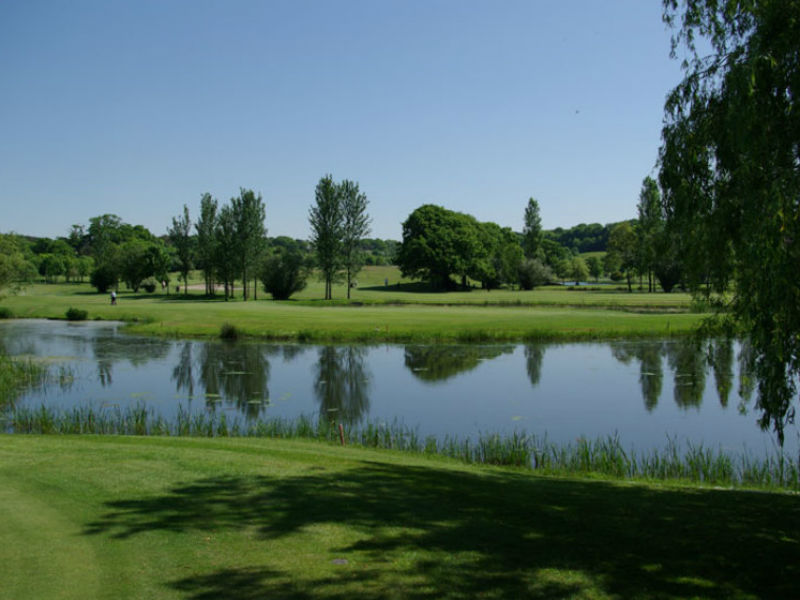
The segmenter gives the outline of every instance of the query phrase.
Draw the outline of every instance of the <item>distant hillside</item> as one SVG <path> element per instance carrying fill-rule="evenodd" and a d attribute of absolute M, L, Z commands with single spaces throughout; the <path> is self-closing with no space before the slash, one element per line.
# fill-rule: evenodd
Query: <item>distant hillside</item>
<path fill-rule="evenodd" d="M 591 252 L 606 251 L 610 232 L 619 222 L 602 225 L 598 223 L 584 224 L 582 223 L 568 229 L 560 228 L 556 228 L 552 230 L 545 230 L 544 235 L 569 249 L 575 248 L 579 253 Z M 635 220 L 628 221 L 633 224 Z"/>

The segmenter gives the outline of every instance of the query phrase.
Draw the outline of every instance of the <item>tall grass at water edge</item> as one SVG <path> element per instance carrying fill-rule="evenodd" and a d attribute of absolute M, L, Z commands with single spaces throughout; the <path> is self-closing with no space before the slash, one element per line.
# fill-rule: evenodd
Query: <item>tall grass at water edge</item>
<path fill-rule="evenodd" d="M 777 450 L 770 456 L 759 458 L 743 453 L 735 455 L 688 442 L 685 446 L 669 437 L 664 448 L 647 452 L 626 451 L 617 434 L 593 440 L 582 438 L 567 444 L 552 443 L 547 437 L 518 432 L 506 435 L 482 433 L 475 438 L 420 436 L 416 430 L 396 421 L 390 424 L 373 422 L 341 429 L 335 422 L 303 416 L 293 419 L 229 419 L 224 412 L 190 413 L 180 405 L 175 419 L 167 420 L 144 404 L 128 408 L 110 407 L 97 409 L 87 406 L 70 409 L 54 409 L 43 405 L 38 408 L 17 407 L 7 411 L 3 429 L 8 432 L 28 434 L 79 434 L 234 437 L 300 438 L 340 443 L 342 434 L 346 444 L 448 457 L 472 464 L 516 466 L 549 475 L 568 476 L 594 475 L 619 479 L 681 481 L 719 486 L 768 488 L 800 491 L 800 457 L 792 458 Z"/>
<path fill-rule="evenodd" d="M 66 379 L 71 379 L 72 375 L 69 369 L 62 367 L 55 373 L 45 365 L 28 358 L 11 357 L 4 353 L 0 352 L 0 407 L 13 402 L 19 394 L 25 390 L 40 389 L 47 385 L 54 377 L 58 379 L 59 383 L 64 383 Z"/>

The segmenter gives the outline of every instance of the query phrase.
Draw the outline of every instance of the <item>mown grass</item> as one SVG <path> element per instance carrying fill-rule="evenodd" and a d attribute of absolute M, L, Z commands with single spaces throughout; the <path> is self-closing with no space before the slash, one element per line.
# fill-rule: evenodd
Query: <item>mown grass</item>
<path fill-rule="evenodd" d="M 527 292 L 497 291 L 456 292 L 443 294 L 375 291 L 373 295 L 388 294 L 379 302 L 364 301 L 361 289 L 351 303 L 302 300 L 282 302 L 267 301 L 263 292 L 257 301 L 225 301 L 220 298 L 207 299 L 198 291 L 177 295 L 119 293 L 117 306 L 111 306 L 108 296 L 94 293 L 88 285 L 62 285 L 33 285 L 19 295 L 7 298 L 4 302 L 18 317 L 62 318 L 68 308 L 73 307 L 88 311 L 88 319 L 118 319 L 132 323 L 131 332 L 156 335 L 218 337 L 225 323 L 234 326 L 239 335 L 267 340 L 332 341 L 454 341 L 458 342 L 569 339 L 682 335 L 695 330 L 705 315 L 688 312 L 688 296 L 605 292 L 569 292 L 562 289 Z"/>
<path fill-rule="evenodd" d="M 9 516 L 0 530 L 0 595 L 4 598 L 330 598 L 738 598 L 793 598 L 800 592 L 800 497 L 793 495 L 547 478 L 505 468 L 466 466 L 442 459 L 293 440 L 83 436 L 13 436 L 0 436 L 0 511 Z"/>
<path fill-rule="evenodd" d="M 14 408 L 2 418 L 5 430 L 20 434 L 82 434 L 205 437 L 260 437 L 289 439 L 298 438 L 401 451 L 456 459 L 464 463 L 513 466 L 559 476 L 599 476 L 622 480 L 653 480 L 767 489 L 800 490 L 800 461 L 780 453 L 762 459 L 745 454 L 735 455 L 699 445 L 683 445 L 671 439 L 663 449 L 647 452 L 625 449 L 616 435 L 591 441 L 582 437 L 574 443 L 556 444 L 543 437 L 517 432 L 507 435 L 483 433 L 476 438 L 450 436 L 440 439 L 430 436 L 422 439 L 415 430 L 398 423 L 370 423 L 338 427 L 334 421 L 317 420 L 303 416 L 296 419 L 231 419 L 223 412 L 205 412 L 190 414 L 180 406 L 175 420 L 166 420 L 144 405 L 124 409 L 118 407 L 97 409 L 88 406 L 71 409 L 56 409 L 43 405 L 38 408 Z"/>

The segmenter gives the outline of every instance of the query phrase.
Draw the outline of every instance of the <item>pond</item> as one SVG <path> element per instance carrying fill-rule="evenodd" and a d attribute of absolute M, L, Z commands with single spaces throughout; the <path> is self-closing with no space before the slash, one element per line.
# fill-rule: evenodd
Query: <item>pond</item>
<path fill-rule="evenodd" d="M 194 412 L 219 410 L 242 419 L 319 415 L 348 425 L 367 422 L 398 422 L 418 430 L 420 435 L 469 437 L 484 433 L 524 431 L 562 443 L 617 434 L 625 446 L 641 451 L 665 448 L 668 438 L 737 453 L 772 454 L 776 448 L 775 436 L 758 428 L 753 380 L 741 376 L 742 346 L 727 341 L 710 341 L 699 346 L 688 340 L 617 341 L 598 343 L 463 345 L 318 345 L 210 342 L 137 337 L 123 333 L 121 324 L 105 322 L 70 322 L 26 320 L 0 322 L 0 347 L 10 355 L 45 357 L 72 375 L 58 383 L 19 396 L 16 406 L 123 407 L 144 403 L 169 420 L 180 408 Z M 798 428 L 793 425 L 786 429 L 786 451 L 798 451 Z"/>

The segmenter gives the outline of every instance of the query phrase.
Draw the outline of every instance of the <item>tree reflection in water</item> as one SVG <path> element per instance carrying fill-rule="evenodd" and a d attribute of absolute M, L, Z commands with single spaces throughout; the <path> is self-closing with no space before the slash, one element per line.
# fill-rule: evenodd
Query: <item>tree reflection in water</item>
<path fill-rule="evenodd" d="M 611 344 L 612 355 L 623 364 L 629 364 L 634 360 L 638 360 L 640 364 L 639 383 L 646 410 L 650 412 L 656 407 L 662 391 L 663 379 L 662 354 L 664 353 L 664 344 L 659 341 L 646 341 L 644 342 L 619 342 Z"/>
<path fill-rule="evenodd" d="M 226 403 L 228 407 L 235 408 L 248 418 L 258 417 L 265 411 L 269 401 L 268 385 L 270 374 L 270 364 L 267 357 L 271 352 L 278 352 L 278 347 L 269 348 L 261 345 L 231 342 L 196 344 L 192 342 L 185 342 L 179 354 L 179 361 L 173 369 L 172 378 L 175 382 L 177 390 L 187 393 L 190 398 L 194 396 L 196 384 L 205 391 L 206 407 L 215 411 L 220 403 Z M 193 349 L 200 347 L 197 370 L 194 363 Z"/>
<path fill-rule="evenodd" d="M 117 363 L 125 360 L 135 367 L 139 367 L 152 361 L 163 361 L 169 353 L 171 342 L 156 338 L 136 338 L 135 343 L 131 343 L 131 337 L 111 335 L 94 337 L 91 339 L 93 356 L 97 362 L 98 378 L 103 387 L 109 387 L 113 382 L 113 366 Z"/>
<path fill-rule="evenodd" d="M 367 349 L 363 347 L 349 346 L 344 347 L 330 346 L 321 346 L 318 351 L 318 360 L 314 367 L 315 371 L 314 389 L 319 406 L 320 417 L 349 424 L 359 422 L 369 409 L 370 374 L 366 366 Z"/>
<path fill-rule="evenodd" d="M 701 406 L 705 388 L 708 369 L 712 371 L 719 400 L 722 407 L 727 406 L 734 379 L 734 340 L 722 338 L 703 342 L 692 339 L 683 339 L 668 342 L 654 341 L 630 342 L 616 342 L 611 344 L 612 355 L 623 364 L 629 364 L 634 360 L 640 363 L 640 383 L 642 397 L 647 410 L 651 411 L 656 407 L 662 391 L 663 375 L 663 357 L 665 356 L 674 376 L 673 395 L 677 406 L 684 409 Z M 742 343 L 739 359 L 740 395 L 742 399 L 739 410 L 744 411 L 753 391 L 755 382 L 752 376 L 752 354 L 747 343 Z"/>
<path fill-rule="evenodd" d="M 730 339 L 721 339 L 708 342 L 707 355 L 708 362 L 713 372 L 717 392 L 720 403 L 723 407 L 727 407 L 733 380 L 733 364 L 734 358 L 733 341 Z"/>
<path fill-rule="evenodd" d="M 545 352 L 545 346 L 542 344 L 526 344 L 524 351 L 526 360 L 526 368 L 529 380 L 533 387 L 537 386 L 541 378 L 541 372 L 543 360 Z"/>
<path fill-rule="evenodd" d="M 668 362 L 674 373 L 674 380 L 673 393 L 676 404 L 682 408 L 699 407 L 702 403 L 706 380 L 706 358 L 700 343 L 690 339 L 683 339 L 671 344 L 666 344 L 666 353 Z"/>
<path fill-rule="evenodd" d="M 443 381 L 476 368 L 482 361 L 492 359 L 504 354 L 511 354 L 515 346 L 509 345 L 500 346 L 456 345 L 410 345 L 405 347 L 405 365 L 412 373 L 417 378 L 427 382 L 434 382 Z"/>

